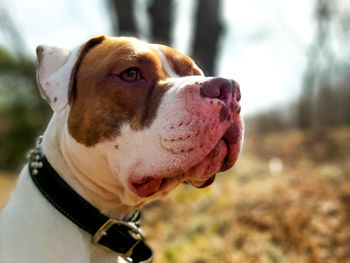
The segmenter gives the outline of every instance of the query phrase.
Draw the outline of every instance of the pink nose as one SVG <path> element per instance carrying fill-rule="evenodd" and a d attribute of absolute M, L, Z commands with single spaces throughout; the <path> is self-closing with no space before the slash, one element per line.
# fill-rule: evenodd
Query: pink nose
<path fill-rule="evenodd" d="M 235 95 L 237 103 L 239 101 L 241 97 L 238 83 L 237 83 L 233 80 L 226 79 L 222 78 L 214 78 L 210 80 L 203 83 L 201 87 L 201 95 L 204 97 L 212 98 L 216 98 L 221 100 L 225 102 L 227 101 L 229 93 L 231 93 L 233 98 Z"/>

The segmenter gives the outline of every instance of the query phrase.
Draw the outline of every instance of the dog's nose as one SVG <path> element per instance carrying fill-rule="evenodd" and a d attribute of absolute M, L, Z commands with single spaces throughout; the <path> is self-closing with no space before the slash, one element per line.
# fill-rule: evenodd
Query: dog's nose
<path fill-rule="evenodd" d="M 237 93 L 241 93 L 239 91 L 238 84 L 235 81 L 223 78 L 214 78 L 210 80 L 203 83 L 200 89 L 201 91 L 201 95 L 204 97 L 212 98 L 216 98 L 226 102 L 228 98 L 229 94 L 232 94 L 232 97 L 234 97 L 236 92 L 236 89 L 238 89 Z M 236 100 L 239 101 L 240 99 L 240 94 L 236 94 Z"/>

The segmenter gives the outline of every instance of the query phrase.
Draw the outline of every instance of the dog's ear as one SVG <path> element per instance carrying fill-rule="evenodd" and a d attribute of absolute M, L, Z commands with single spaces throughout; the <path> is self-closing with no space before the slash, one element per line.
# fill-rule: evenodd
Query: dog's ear
<path fill-rule="evenodd" d="M 100 43 L 107 37 L 104 36 L 100 36 L 90 40 L 82 46 L 72 50 L 68 50 L 44 45 L 38 46 L 36 50 L 38 63 L 37 68 L 37 82 L 41 94 L 48 102 L 52 109 L 56 112 L 61 111 L 68 104 L 72 91 L 73 93 L 75 82 L 75 74 L 79 65 L 81 60 L 88 50 Z"/>

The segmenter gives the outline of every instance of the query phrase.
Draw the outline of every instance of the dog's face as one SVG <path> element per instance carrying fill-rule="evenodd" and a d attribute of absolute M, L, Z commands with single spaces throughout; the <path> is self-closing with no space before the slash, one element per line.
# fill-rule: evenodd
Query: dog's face
<path fill-rule="evenodd" d="M 152 199 L 162 196 L 182 182 L 186 182 L 198 187 L 203 187 L 213 183 L 216 173 L 231 168 L 235 163 L 241 148 L 243 129 L 240 113 L 240 88 L 234 80 L 204 77 L 202 72 L 190 58 L 166 46 L 149 44 L 132 38 L 108 38 L 103 36 L 91 40 L 79 49 L 72 52 L 66 52 L 47 47 L 39 47 L 38 52 L 39 63 L 38 72 L 38 80 L 41 91 L 55 111 L 69 110 L 67 117 L 67 129 L 71 139 L 70 144 L 73 149 L 78 149 L 81 158 L 93 151 L 97 151 L 108 161 L 109 169 L 113 175 L 127 190 L 125 200 L 144 199 Z"/>

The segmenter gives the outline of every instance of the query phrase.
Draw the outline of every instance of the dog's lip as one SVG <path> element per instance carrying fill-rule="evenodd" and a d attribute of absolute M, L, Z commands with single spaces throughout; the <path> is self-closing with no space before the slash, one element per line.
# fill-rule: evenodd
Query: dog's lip
<path fill-rule="evenodd" d="M 141 178 L 131 178 L 129 182 L 130 187 L 138 196 L 143 197 L 148 197 L 159 191 L 161 185 L 164 180 L 163 178 L 149 177 L 145 177 Z"/>
<path fill-rule="evenodd" d="M 196 183 L 190 180 L 185 181 L 184 183 L 189 184 L 190 184 L 195 187 L 198 188 L 204 188 L 210 186 L 215 180 L 216 174 L 213 175 L 207 179 L 204 180 L 198 183 Z"/>
<path fill-rule="evenodd" d="M 216 155 L 219 153 L 216 153 L 218 144 L 222 141 L 226 144 L 227 148 L 227 154 L 222 162 L 222 164 L 220 170 L 216 172 L 221 172 L 226 170 L 230 168 L 228 164 L 229 160 L 231 159 L 229 155 L 230 151 L 230 138 L 229 136 L 226 140 L 224 137 L 221 137 L 217 144 L 215 146 L 209 153 L 202 161 L 197 164 L 199 164 L 208 156 L 212 154 Z M 204 188 L 209 186 L 214 182 L 216 177 L 216 173 L 209 177 L 205 177 L 201 179 L 195 179 L 193 180 L 190 178 L 184 182 L 188 183 L 197 188 Z M 227 167 L 227 169 L 223 169 Z"/>
<path fill-rule="evenodd" d="M 229 128 L 228 128 L 224 134 L 221 139 L 227 144 L 228 149 L 228 153 L 226 157 L 220 170 L 222 172 L 227 170 L 231 168 L 234 164 L 237 158 L 237 154 L 234 148 L 234 147 L 238 142 L 241 135 L 241 132 L 239 126 L 237 122 L 232 122 L 232 123 Z"/>

